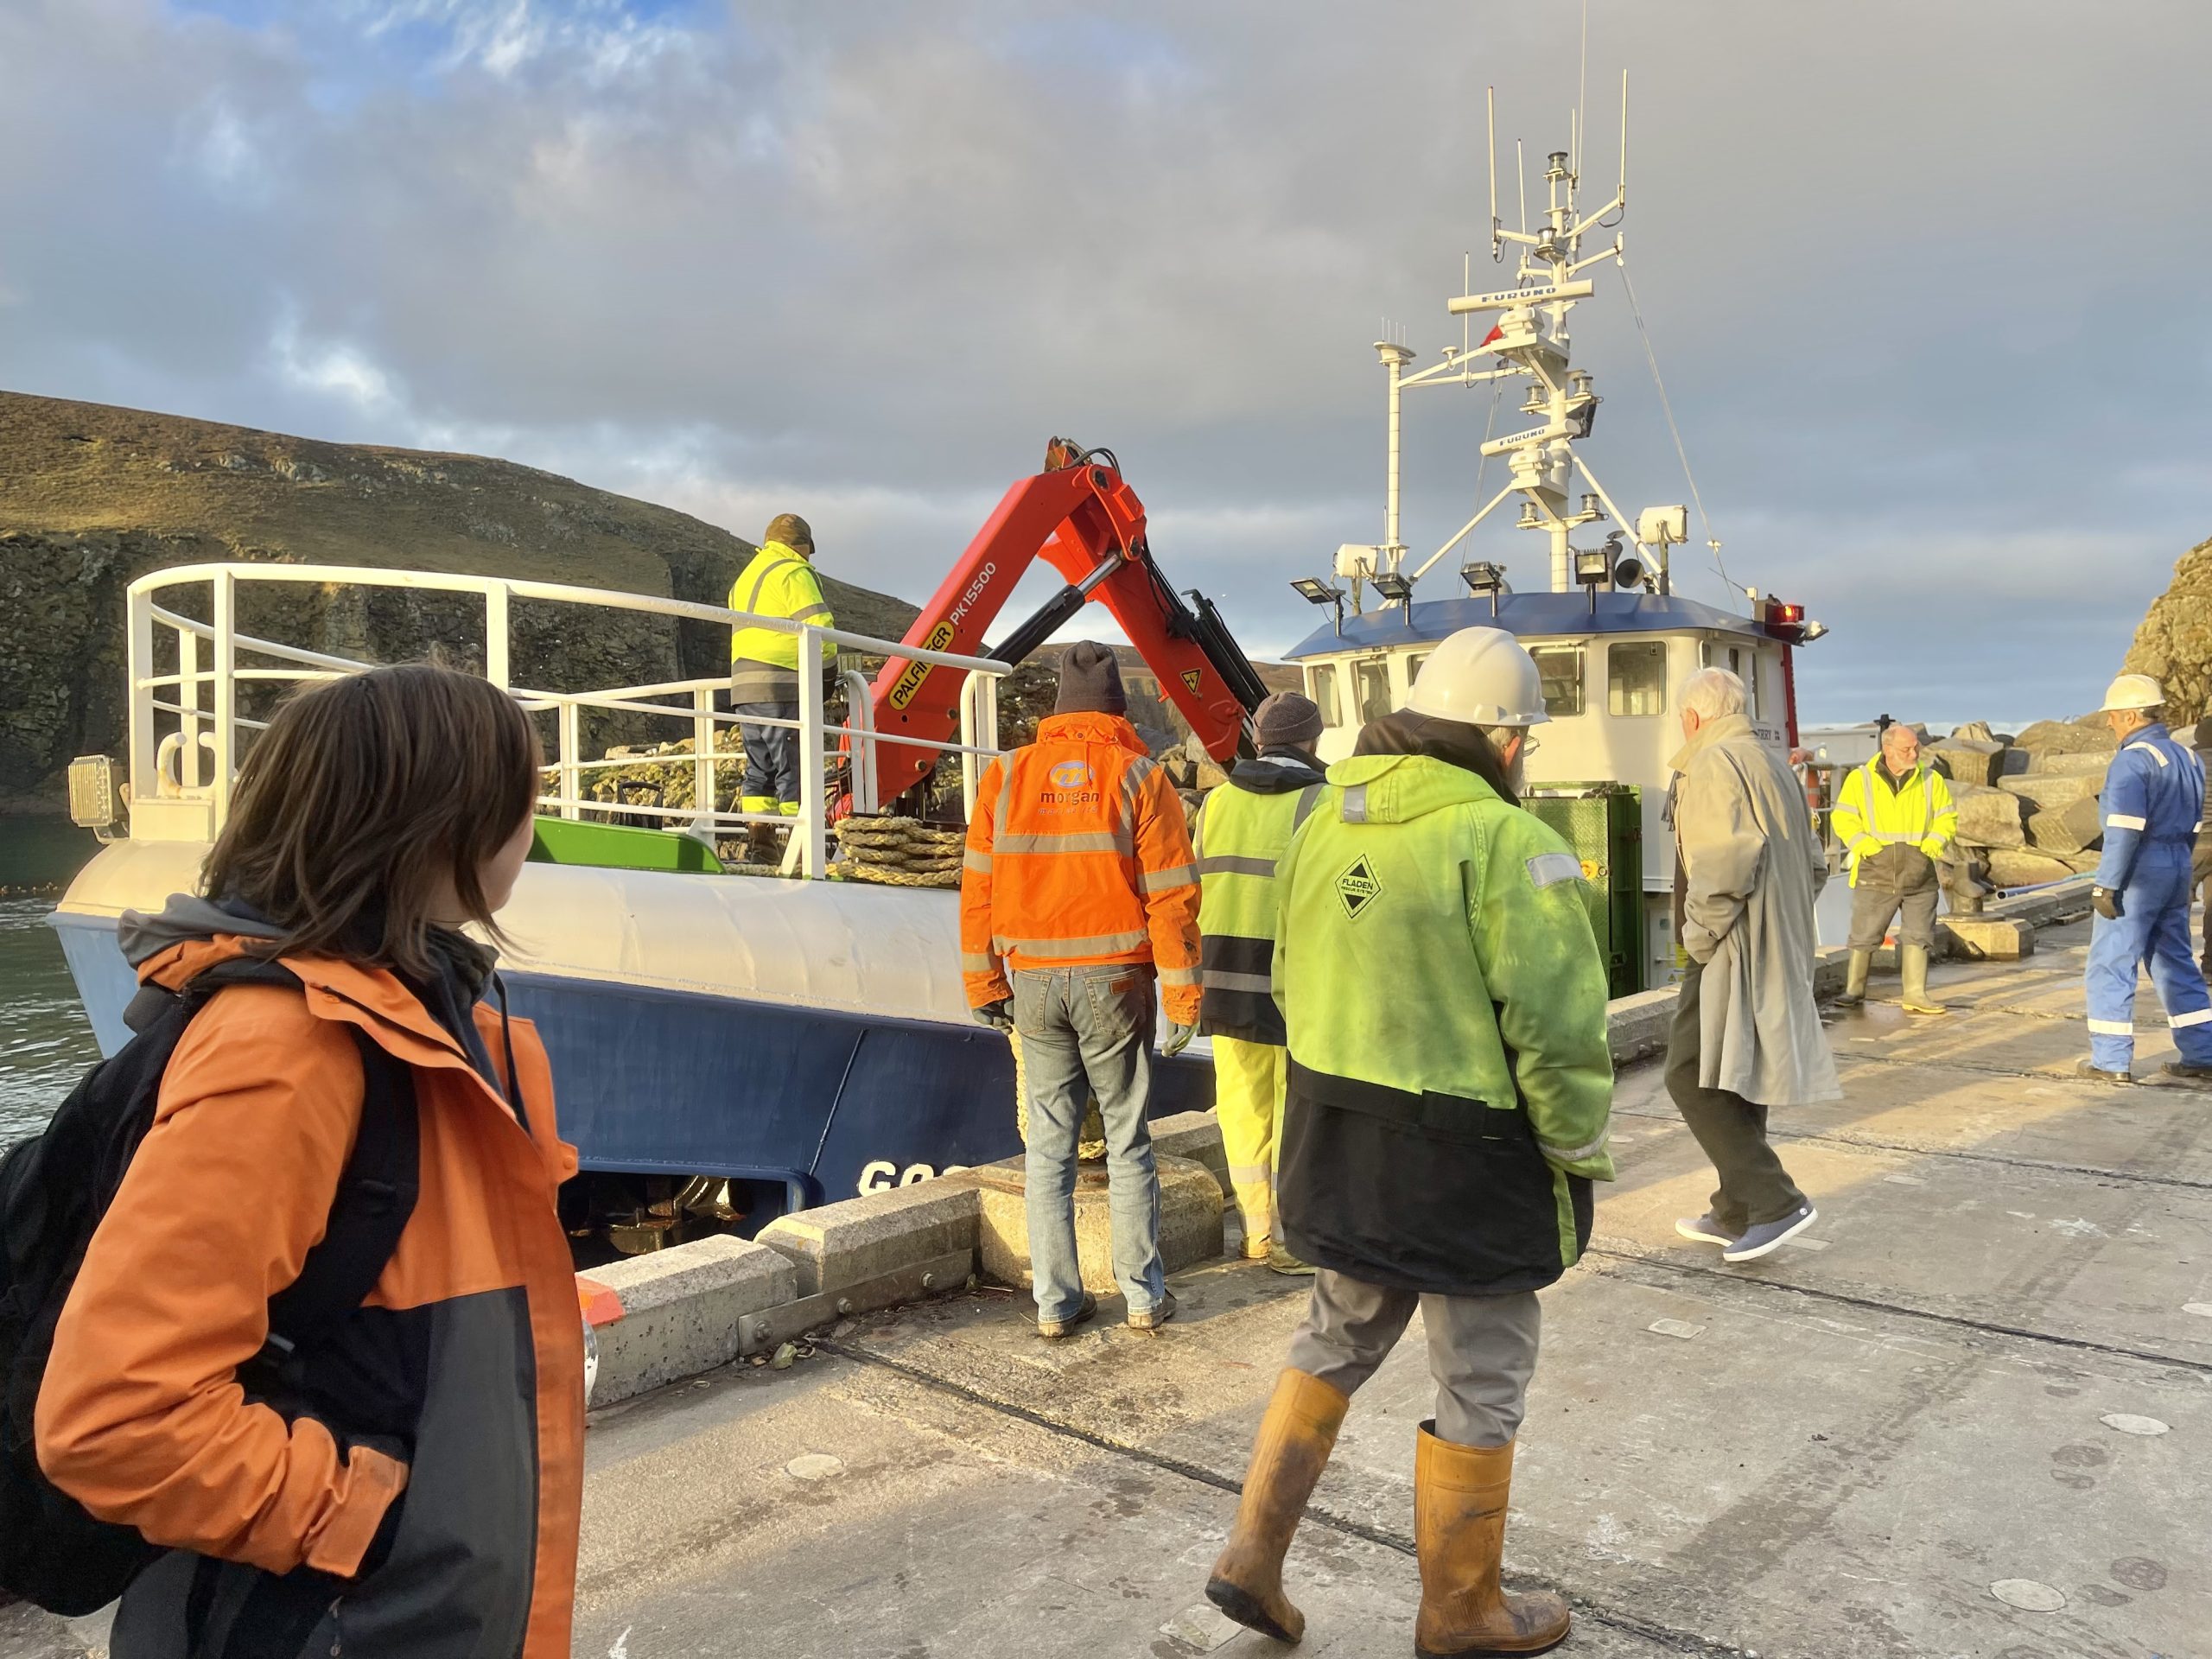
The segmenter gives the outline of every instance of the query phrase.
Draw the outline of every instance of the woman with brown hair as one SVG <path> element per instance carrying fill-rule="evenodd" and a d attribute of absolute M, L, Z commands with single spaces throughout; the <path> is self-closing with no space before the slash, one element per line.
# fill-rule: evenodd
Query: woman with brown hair
<path fill-rule="evenodd" d="M 460 930 L 471 922 L 490 935 L 529 850 L 540 754 L 526 715 L 487 682 L 438 666 L 381 669 L 308 689 L 280 709 L 244 764 L 231 817 L 206 861 L 203 898 L 176 897 L 158 918 L 127 914 L 118 937 L 149 995 L 179 992 L 214 964 L 265 958 L 297 978 L 219 988 L 190 1022 L 162 1076 L 155 1119 L 86 1256 L 62 1317 L 37 1408 L 37 1452 L 49 1478 L 99 1518 L 137 1529 L 162 1554 L 132 1582 L 113 1625 L 115 1659 L 225 1659 L 303 1655 L 567 1656 L 581 1485 L 582 1350 L 573 1274 L 555 1195 L 576 1163 L 556 1134 L 547 1058 L 529 1024 L 480 1002 L 494 957 Z M 347 1197 L 354 1149 L 395 1109 L 412 1111 L 412 1207 L 369 1297 L 317 1340 L 294 1350 L 270 1316 Z"/>

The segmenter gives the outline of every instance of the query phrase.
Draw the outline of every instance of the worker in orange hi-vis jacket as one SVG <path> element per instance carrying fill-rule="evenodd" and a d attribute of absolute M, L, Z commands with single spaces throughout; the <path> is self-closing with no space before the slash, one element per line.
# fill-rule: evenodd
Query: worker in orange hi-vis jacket
<path fill-rule="evenodd" d="M 1082 1289 L 1074 1228 L 1073 1197 L 1078 1132 L 1090 1095 L 1096 1095 L 1105 1125 L 1115 1271 L 1133 1329 L 1154 1330 L 1173 1315 L 1160 1250 L 1160 1189 L 1147 1116 L 1156 976 L 1170 1026 L 1162 1052 L 1178 1054 L 1195 1033 L 1200 1003 L 1199 886 L 1181 802 L 1129 723 L 1118 665 L 1109 647 L 1084 641 L 1064 652 L 1055 714 L 1040 722 L 1035 741 L 990 763 L 982 779 L 966 842 L 961 897 L 963 972 L 967 998 L 979 1022 L 1020 1034 L 1027 1088 L 1027 1211 L 1039 1335 L 1061 1338 L 1096 1313 L 1096 1300 Z"/>

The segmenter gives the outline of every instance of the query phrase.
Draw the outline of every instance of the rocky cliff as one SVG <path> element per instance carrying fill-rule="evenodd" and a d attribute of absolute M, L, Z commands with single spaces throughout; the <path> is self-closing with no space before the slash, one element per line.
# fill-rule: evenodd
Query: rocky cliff
<path fill-rule="evenodd" d="M 2123 671 L 2149 674 L 2160 679 L 2167 694 L 2169 722 L 2177 727 L 2198 721 L 2212 709 L 2212 539 L 2199 544 L 2177 560 L 2170 588 L 2154 601 L 2137 631 Z"/>
<path fill-rule="evenodd" d="M 692 517 L 514 463 L 474 456 L 331 443 L 148 412 L 0 392 L 0 810 L 58 808 L 60 775 L 73 754 L 123 750 L 124 713 L 124 592 L 130 581 L 156 569 L 214 559 L 362 565 L 518 577 L 720 603 L 752 546 Z M 306 585 L 241 594 L 240 631 L 355 658 L 401 661 L 439 645 L 458 662 L 480 664 L 483 607 L 476 600 L 395 590 Z M 513 614 L 512 672 L 519 683 L 556 691 L 717 674 L 727 658 L 727 633 L 715 627 L 518 601 Z M 906 602 L 824 577 L 840 625 L 895 639 L 917 613 Z M 177 590 L 174 607 L 206 617 L 206 588 Z"/>

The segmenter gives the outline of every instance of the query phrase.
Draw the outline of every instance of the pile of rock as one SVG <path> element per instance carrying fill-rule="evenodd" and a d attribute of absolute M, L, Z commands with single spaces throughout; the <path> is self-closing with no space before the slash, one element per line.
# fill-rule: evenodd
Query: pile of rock
<path fill-rule="evenodd" d="M 2068 721 L 2040 721 L 2015 735 L 1993 733 L 1985 721 L 1961 726 L 1929 745 L 1928 753 L 1948 771 L 1959 812 L 1959 844 L 1982 880 L 1999 888 L 2032 886 L 2094 869 L 2102 851 L 2097 796 L 2117 744 L 2099 715 Z"/>

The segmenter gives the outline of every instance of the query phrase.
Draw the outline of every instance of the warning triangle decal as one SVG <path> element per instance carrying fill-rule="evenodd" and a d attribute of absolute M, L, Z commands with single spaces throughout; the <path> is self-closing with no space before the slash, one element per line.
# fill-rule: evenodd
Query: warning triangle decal
<path fill-rule="evenodd" d="M 1382 893 L 1382 885 L 1375 873 L 1369 857 L 1363 854 L 1338 876 L 1335 885 L 1345 912 L 1350 918 L 1357 920 Z"/>
<path fill-rule="evenodd" d="M 1186 689 L 1194 694 L 1198 691 L 1202 676 L 1201 671 L 1194 669 L 1183 671 L 1180 677 Z"/>

